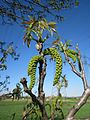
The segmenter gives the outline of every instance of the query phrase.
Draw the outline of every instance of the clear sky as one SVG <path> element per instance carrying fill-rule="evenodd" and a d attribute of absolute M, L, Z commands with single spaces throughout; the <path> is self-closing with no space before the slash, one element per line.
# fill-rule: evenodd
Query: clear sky
<path fill-rule="evenodd" d="M 57 24 L 57 29 L 59 34 L 63 39 L 68 40 L 72 40 L 73 45 L 79 44 L 79 47 L 82 53 L 82 55 L 86 55 L 89 59 L 90 57 L 90 0 L 79 0 L 80 2 L 80 3 L 79 7 L 74 8 L 67 10 L 62 11 L 62 15 L 63 14 L 65 19 L 64 22 L 58 23 Z M 7 25 L 0 25 L 0 40 L 5 40 L 3 41 L 9 42 L 14 41 L 14 44 L 18 46 L 17 52 L 20 53 L 20 57 L 18 61 L 15 61 L 8 57 L 8 61 L 7 64 L 8 68 L 6 71 L 0 72 L 1 77 L 2 75 L 2 79 L 3 79 L 5 75 L 10 75 L 10 90 L 15 87 L 16 83 L 18 83 L 22 77 L 26 77 L 29 83 L 30 80 L 28 76 L 27 75 L 27 67 L 30 59 L 33 55 L 37 55 L 37 52 L 35 48 L 35 42 L 31 43 L 31 47 L 29 49 L 23 42 L 23 38 L 24 30 L 20 27 L 17 25 L 15 24 L 11 26 Z M 81 95 L 83 91 L 82 82 L 77 76 L 72 73 L 70 67 L 66 65 L 63 71 L 63 74 L 67 74 L 68 86 L 69 87 L 65 89 L 64 87 L 62 90 L 62 94 L 66 96 L 77 96 Z M 46 95 L 52 95 L 56 93 L 56 89 L 52 86 L 52 83 L 55 71 L 55 63 L 51 62 L 48 61 L 47 71 L 47 75 L 45 80 L 45 84 L 44 87 Z M 90 75 L 90 67 L 86 65 L 85 66 L 85 70 L 88 82 L 90 85 L 90 79 L 89 81 Z M 49 43 L 53 41 L 47 41 Z M 90 64 L 90 61 L 88 61 L 89 62 Z M 35 88 L 34 91 L 35 93 Z"/>

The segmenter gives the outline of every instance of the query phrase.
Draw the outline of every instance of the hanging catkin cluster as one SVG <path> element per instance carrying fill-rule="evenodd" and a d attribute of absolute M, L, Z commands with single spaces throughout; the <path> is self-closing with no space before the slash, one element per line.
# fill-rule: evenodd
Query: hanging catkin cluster
<path fill-rule="evenodd" d="M 52 58 L 55 59 L 56 63 L 56 71 L 53 83 L 53 85 L 56 85 L 58 82 L 60 78 L 62 71 L 62 59 L 60 55 L 56 49 L 54 48 L 48 48 L 44 50 L 43 53 L 44 57 L 46 55 L 51 55 Z"/>
<path fill-rule="evenodd" d="M 28 68 L 28 74 L 30 77 L 30 87 L 29 85 L 30 90 L 34 87 L 36 78 L 36 72 L 37 64 L 41 61 L 43 61 L 43 57 L 41 56 L 35 56 L 33 57 L 32 57 L 29 63 Z"/>

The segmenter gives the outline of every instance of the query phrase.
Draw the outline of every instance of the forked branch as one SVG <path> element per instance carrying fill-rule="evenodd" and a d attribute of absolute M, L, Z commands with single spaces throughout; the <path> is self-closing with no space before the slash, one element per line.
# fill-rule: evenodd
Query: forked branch
<path fill-rule="evenodd" d="M 84 91 L 79 101 L 77 102 L 79 103 L 75 103 L 77 104 L 73 106 L 69 112 L 66 118 L 66 120 L 75 120 L 74 117 L 75 115 L 82 106 L 86 103 L 88 98 L 90 95 L 90 88 L 88 86 L 87 81 L 85 75 L 83 63 L 81 59 L 81 55 L 79 49 L 78 51 L 78 57 L 80 61 L 81 71 L 81 72 L 78 71 L 75 66 L 70 60 L 69 58 L 65 52 L 64 50 L 64 53 L 65 57 L 71 67 L 73 72 L 82 79 L 84 90 Z"/>

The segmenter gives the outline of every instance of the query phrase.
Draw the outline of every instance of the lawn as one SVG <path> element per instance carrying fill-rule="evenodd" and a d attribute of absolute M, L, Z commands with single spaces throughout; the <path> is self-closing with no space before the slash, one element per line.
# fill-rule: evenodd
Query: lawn
<path fill-rule="evenodd" d="M 0 120 L 12 120 L 13 115 L 15 115 L 15 119 L 13 120 L 21 120 L 22 118 L 22 113 L 24 105 L 27 103 L 27 100 L 14 101 L 10 100 L 3 100 L 5 101 L 0 101 Z M 83 119 L 84 120 L 84 118 L 89 117 L 90 119 L 90 103 L 89 101 L 86 105 L 81 108 L 81 109 L 76 115 L 77 120 L 82 120 Z M 72 106 L 75 104 L 76 100 L 75 99 L 72 99 L 64 101 L 63 108 L 64 115 L 66 115 Z"/>

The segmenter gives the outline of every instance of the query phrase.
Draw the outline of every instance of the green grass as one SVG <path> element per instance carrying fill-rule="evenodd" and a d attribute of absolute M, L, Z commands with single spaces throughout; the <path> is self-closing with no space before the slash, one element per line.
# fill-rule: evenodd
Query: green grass
<path fill-rule="evenodd" d="M 12 120 L 12 114 L 16 113 L 15 114 L 15 119 L 13 120 L 21 120 L 21 119 L 23 108 L 26 102 L 24 101 L 0 101 L 0 120 Z"/>
<path fill-rule="evenodd" d="M 77 118 L 77 120 L 82 120 L 83 119 L 84 120 L 86 118 L 90 118 L 90 102 L 88 102 L 76 113 L 75 118 Z M 63 106 L 63 110 L 65 117 L 67 115 L 69 111 L 73 106 L 74 105 L 76 105 L 74 104 L 78 101 L 74 99 L 72 102 L 72 100 L 65 102 L 64 102 Z"/>
<path fill-rule="evenodd" d="M 26 103 L 26 100 L 18 101 L 4 100 L 5 101 L 0 101 L 0 120 L 12 120 L 12 114 L 16 113 L 15 114 L 15 119 L 13 120 L 21 120 L 22 118 L 22 114 L 23 108 Z M 90 119 L 90 102 L 88 102 L 87 104 L 86 102 L 86 106 L 85 104 L 76 115 L 77 120 L 82 120 L 83 119 L 84 120 L 84 118 L 89 117 Z M 67 100 L 67 98 L 65 102 L 64 100 L 63 109 L 64 114 L 66 117 L 66 115 L 69 111 L 72 106 L 76 103 L 76 100 L 74 99 Z"/>
<path fill-rule="evenodd" d="M 76 117 L 81 119 L 84 118 L 85 119 L 86 118 L 90 118 L 90 102 L 88 103 L 82 107 L 78 113 L 77 112 Z"/>

